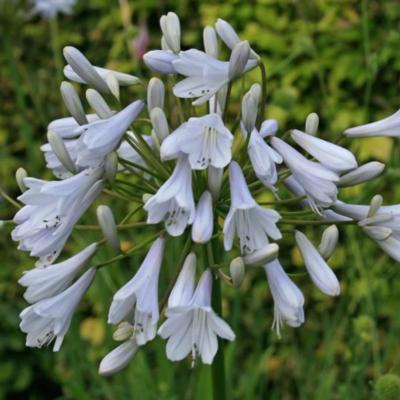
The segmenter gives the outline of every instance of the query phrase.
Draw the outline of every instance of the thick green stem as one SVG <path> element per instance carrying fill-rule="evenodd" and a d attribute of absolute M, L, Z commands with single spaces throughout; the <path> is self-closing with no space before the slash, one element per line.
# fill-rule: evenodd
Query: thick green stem
<path fill-rule="evenodd" d="M 212 376 L 213 398 L 215 400 L 226 400 L 226 382 L 225 367 L 224 348 L 224 344 L 222 340 L 218 338 L 218 351 L 215 357 L 211 368 Z M 212 305 L 215 312 L 220 316 L 222 312 L 221 287 L 221 281 L 217 275 L 214 276 L 212 295 Z M 218 249 L 218 242 L 217 239 L 207 244 L 207 252 L 209 264 L 210 266 L 214 266 L 218 261 L 215 257 L 219 254 Z"/>

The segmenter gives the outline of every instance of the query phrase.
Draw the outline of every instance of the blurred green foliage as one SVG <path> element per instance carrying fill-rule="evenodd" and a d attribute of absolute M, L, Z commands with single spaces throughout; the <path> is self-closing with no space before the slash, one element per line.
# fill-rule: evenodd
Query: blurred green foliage
<path fill-rule="evenodd" d="M 62 47 L 69 44 L 79 47 L 93 63 L 148 77 L 148 72 L 134 57 L 133 40 L 137 35 L 140 22 L 146 22 L 151 38 L 150 48 L 159 48 L 158 18 L 171 9 L 181 16 L 184 47 L 201 47 L 201 27 L 215 22 L 218 17 L 227 19 L 264 59 L 268 70 L 268 118 L 278 118 L 282 130 L 303 126 L 306 115 L 313 111 L 320 114 L 322 137 L 339 134 L 344 128 L 392 114 L 400 105 L 398 81 L 400 69 L 400 7 L 397 1 L 255 0 L 251 1 L 93 0 L 79 0 L 73 14 L 50 21 L 29 15 L 29 4 L 23 1 L 0 0 L 0 158 L 0 187 L 13 196 L 19 195 L 12 173 L 21 165 L 32 175 L 50 178 L 38 146 L 45 141 L 46 123 L 65 114 L 58 91 L 61 80 Z M 371 399 L 374 394 L 374 381 L 387 372 L 400 374 L 400 321 L 398 317 L 400 286 L 399 266 L 382 253 L 353 227 L 343 229 L 341 249 L 337 251 L 332 263 L 343 285 L 340 298 L 329 299 L 319 293 L 303 275 L 295 278 L 306 294 L 306 324 L 299 329 L 285 329 L 281 341 L 269 330 L 274 314 L 263 270 L 249 270 L 240 291 L 224 287 L 224 315 L 237 333 L 237 341 L 226 346 L 228 399 L 311 400 Z M 0 399 L 210 399 L 210 368 L 198 365 L 191 369 L 188 361 L 172 365 L 165 357 L 164 343 L 158 339 L 142 350 L 127 369 L 111 378 L 98 377 L 97 363 L 114 345 L 105 317 L 114 291 L 131 276 L 140 260 L 140 256 L 102 270 L 76 316 L 60 353 L 54 355 L 50 349 L 24 349 L 24 337 L 18 330 L 18 314 L 25 305 L 17 280 L 23 271 L 32 267 L 33 261 L 10 245 L 9 234 L 11 227 L 3 226 L 0 241 L 2 260 L 0 278 Z M 377 159 L 388 163 L 385 176 L 373 183 L 346 190 L 344 196 L 354 202 L 366 202 L 376 192 L 383 193 L 386 202 L 399 202 L 399 144 L 393 139 L 372 139 L 349 143 L 363 161 Z M 172 275 L 183 244 L 176 240 L 168 244 L 170 250 L 163 271 L 161 293 Z M 78 231 L 66 248 L 71 253 L 82 243 L 97 238 L 96 233 Z M 297 253 L 288 249 L 283 254 L 283 264 L 292 272 L 300 271 L 301 264 Z M 122 234 L 128 245 L 143 239 L 147 231 Z M 0 206 L 0 218 L 10 219 L 15 211 L 3 202 Z M 144 95 L 134 88 L 127 91 L 128 98 Z M 317 242 L 321 231 L 311 229 L 308 234 Z M 236 114 L 240 106 L 239 101 L 231 103 L 231 112 Z M 258 79 L 258 71 L 253 71 L 245 83 Z M 375 393 L 382 389 L 382 383 L 377 382 Z M 232 94 L 239 99 L 239 87 Z M 110 255 L 104 249 L 101 260 Z M 93 222 L 93 212 L 86 219 Z"/>

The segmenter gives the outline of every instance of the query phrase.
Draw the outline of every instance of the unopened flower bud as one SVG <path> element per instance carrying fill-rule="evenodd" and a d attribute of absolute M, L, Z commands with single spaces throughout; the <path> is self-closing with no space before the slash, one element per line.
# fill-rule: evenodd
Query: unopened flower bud
<path fill-rule="evenodd" d="M 16 181 L 19 188 L 22 193 L 26 191 L 27 189 L 27 188 L 24 182 L 24 177 L 25 179 L 28 175 L 25 169 L 21 167 L 19 168 L 18 168 L 15 174 Z"/>
<path fill-rule="evenodd" d="M 164 36 L 162 34 L 161 39 L 161 49 L 164 51 L 171 51 L 173 50 L 169 47 L 167 42 Z"/>
<path fill-rule="evenodd" d="M 225 44 L 231 49 L 233 49 L 240 41 L 240 39 L 233 28 L 228 22 L 224 20 L 219 18 L 215 24 L 217 33 Z"/>
<path fill-rule="evenodd" d="M 383 203 L 383 198 L 380 194 L 376 195 L 371 199 L 370 206 L 367 217 L 374 217 L 377 212 L 382 205 Z"/>
<path fill-rule="evenodd" d="M 110 208 L 104 205 L 97 206 L 97 219 L 107 243 L 114 249 L 118 251 L 120 250 L 120 244 L 116 225 L 114 217 Z"/>
<path fill-rule="evenodd" d="M 230 81 L 240 76 L 243 72 L 245 68 L 249 58 L 250 48 L 248 41 L 242 41 L 235 45 L 232 51 L 229 62 L 229 70 L 228 75 Z"/>
<path fill-rule="evenodd" d="M 233 28 L 228 22 L 224 20 L 219 18 L 215 25 L 216 30 L 219 36 L 226 45 L 226 46 L 232 50 L 240 41 L 239 37 Z M 258 59 L 260 57 L 252 50 L 250 50 L 250 58 L 254 59 Z"/>
<path fill-rule="evenodd" d="M 144 204 L 152 197 L 152 195 L 148 193 L 146 193 L 142 195 L 142 200 Z"/>
<path fill-rule="evenodd" d="M 206 191 L 201 195 L 196 210 L 195 218 L 192 227 L 192 238 L 194 242 L 199 243 L 204 243 L 208 242 L 211 238 L 213 231 L 213 210 L 212 197 L 210 192 Z"/>
<path fill-rule="evenodd" d="M 146 65 L 151 69 L 157 72 L 162 73 L 171 74 L 176 72 L 172 62 L 178 58 L 179 56 L 169 51 L 161 50 L 154 50 L 148 52 L 143 56 L 143 60 Z"/>
<path fill-rule="evenodd" d="M 113 334 L 113 339 L 116 341 L 123 341 L 127 340 L 131 338 L 134 332 L 134 326 L 128 322 L 126 321 L 122 321 L 118 326 L 116 330 Z"/>
<path fill-rule="evenodd" d="M 168 14 L 161 17 L 160 22 L 160 26 L 163 34 L 162 36 L 167 45 L 168 49 L 176 53 L 180 53 L 181 41 L 181 31 L 179 17 L 173 12 L 168 12 Z"/>
<path fill-rule="evenodd" d="M 242 112 L 242 122 L 246 135 L 251 133 L 255 126 L 256 121 L 257 117 L 259 103 L 261 92 L 261 88 L 259 84 L 254 84 L 250 89 L 244 96 L 242 102 L 241 108 Z"/>
<path fill-rule="evenodd" d="M 104 80 L 95 69 L 86 57 L 77 49 L 71 46 L 68 46 L 63 49 L 63 53 L 66 60 L 74 72 L 86 82 L 94 87 L 101 92 L 108 93 L 110 92 L 107 84 Z"/>
<path fill-rule="evenodd" d="M 160 19 L 160 25 L 163 35 L 168 46 L 173 52 L 178 53 L 180 52 L 180 43 L 181 37 L 180 22 L 178 16 L 174 12 L 170 12 L 166 15 L 163 15 Z"/>
<path fill-rule="evenodd" d="M 275 135 L 278 129 L 278 124 L 277 120 L 273 119 L 269 119 L 262 122 L 261 126 L 259 134 L 264 138 L 266 137 Z"/>
<path fill-rule="evenodd" d="M 120 92 L 120 86 L 117 77 L 111 72 L 107 74 L 105 78 L 106 83 L 110 91 L 117 100 L 119 100 Z"/>
<path fill-rule="evenodd" d="M 160 79 L 156 78 L 152 78 L 149 82 L 147 89 L 147 105 L 149 113 L 150 113 L 153 108 L 157 107 L 162 109 L 164 105 L 164 100 L 165 90 L 163 82 Z"/>
<path fill-rule="evenodd" d="M 332 225 L 330 226 L 324 230 L 319 247 L 319 252 L 324 259 L 327 260 L 330 258 L 334 251 L 337 245 L 339 236 L 339 232 L 337 227 L 335 226 L 337 225 Z"/>
<path fill-rule="evenodd" d="M 89 104 L 95 112 L 101 119 L 105 119 L 111 117 L 113 114 L 113 112 L 99 92 L 94 89 L 88 89 L 86 92 L 86 98 Z"/>
<path fill-rule="evenodd" d="M 373 179 L 382 173 L 385 167 L 385 164 L 376 161 L 372 161 L 365 164 L 351 171 L 346 174 L 341 176 L 337 186 L 345 187 L 348 186 L 353 186 Z"/>
<path fill-rule="evenodd" d="M 77 170 L 76 166 L 72 160 L 68 151 L 64 143 L 64 142 L 58 134 L 52 131 L 47 131 L 47 138 L 50 146 L 52 150 L 65 169 L 74 174 Z"/>
<path fill-rule="evenodd" d="M 158 139 L 159 143 L 163 143 L 162 142 L 169 134 L 169 129 L 167 120 L 164 112 L 161 108 L 157 107 L 154 107 L 150 112 L 150 117 L 153 127 L 153 129 Z"/>
<path fill-rule="evenodd" d="M 232 281 L 233 286 L 236 288 L 240 287 L 244 279 L 245 269 L 245 265 L 243 260 L 242 257 L 238 257 L 234 259 L 233 259 L 230 264 L 230 274 Z"/>
<path fill-rule="evenodd" d="M 244 256 L 243 259 L 245 265 L 251 266 L 262 265 L 272 261 L 277 257 L 279 251 L 279 247 L 276 243 L 272 243 L 266 245 L 260 249 L 253 252 Z"/>
<path fill-rule="evenodd" d="M 105 356 L 102 360 L 99 366 L 99 374 L 103 376 L 109 376 L 114 374 L 127 366 L 134 357 L 140 348 L 135 339 L 131 339 L 121 344 Z"/>
<path fill-rule="evenodd" d="M 212 195 L 214 201 L 216 201 L 219 197 L 221 187 L 223 178 L 223 168 L 217 168 L 210 166 L 208 168 L 208 188 L 210 191 Z"/>
<path fill-rule="evenodd" d="M 315 285 L 324 293 L 331 296 L 336 296 L 340 294 L 340 285 L 336 276 L 318 251 L 303 233 L 299 231 L 295 231 L 295 237 L 296 241 L 302 255 L 305 265 L 310 276 Z"/>
<path fill-rule="evenodd" d="M 68 110 L 73 118 L 81 125 L 89 124 L 87 118 L 78 94 L 76 90 L 72 84 L 64 81 L 61 84 L 60 88 L 62 97 L 65 105 Z"/>
<path fill-rule="evenodd" d="M 115 178 L 116 174 L 118 170 L 118 156 L 116 152 L 115 151 L 110 153 L 106 156 L 105 161 L 104 168 L 105 166 L 105 175 L 107 179 L 109 182 L 113 182 Z"/>
<path fill-rule="evenodd" d="M 203 31 L 203 40 L 205 52 L 212 57 L 216 59 L 218 58 L 218 45 L 216 33 L 214 29 L 215 28 L 209 27 L 211 26 L 206 26 Z"/>
<path fill-rule="evenodd" d="M 318 130 L 319 124 L 319 118 L 318 114 L 314 113 L 310 113 L 307 117 L 306 119 L 305 126 L 305 132 L 310 135 L 315 136 Z"/>

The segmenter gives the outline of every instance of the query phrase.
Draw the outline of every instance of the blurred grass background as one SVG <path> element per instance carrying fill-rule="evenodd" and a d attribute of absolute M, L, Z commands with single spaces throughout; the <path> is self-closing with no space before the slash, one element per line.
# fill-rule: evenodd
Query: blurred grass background
<path fill-rule="evenodd" d="M 383 117 L 397 110 L 400 104 L 399 76 L 400 68 L 400 9 L 398 1 L 327 1 L 229 0 L 222 1 L 134 0 L 79 0 L 71 16 L 62 15 L 51 21 L 29 15 L 29 4 L 23 1 L 0 0 L 0 187 L 13 196 L 19 195 L 13 175 L 18 166 L 24 166 L 32 176 L 51 178 L 38 146 L 44 142 L 48 122 L 65 114 L 59 94 L 63 45 L 73 45 L 82 50 L 93 63 L 148 77 L 145 67 L 135 58 L 134 39 L 139 35 L 139 26 L 146 26 L 150 35 L 149 49 L 159 48 L 158 18 L 167 11 L 175 11 L 181 18 L 184 48 L 201 47 L 202 26 L 214 23 L 218 17 L 228 20 L 263 57 L 268 69 L 268 118 L 278 118 L 283 129 L 303 126 L 306 115 L 314 111 L 321 116 L 321 137 L 334 136 L 347 127 Z M 303 275 L 295 279 L 306 294 L 306 324 L 299 329 L 285 329 L 281 341 L 269 330 L 273 317 L 273 307 L 263 270 L 249 270 L 240 291 L 224 288 L 224 316 L 237 333 L 237 341 L 226 346 L 228 399 L 311 400 L 374 399 L 374 385 L 378 378 L 387 373 L 400 374 L 400 281 L 399 266 L 381 252 L 353 226 L 342 229 L 341 244 L 332 263 L 342 282 L 342 295 L 334 300 L 321 295 Z M 114 291 L 131 276 L 141 257 L 102 269 L 75 317 L 60 354 L 53 354 L 50 349 L 25 349 L 23 336 L 18 329 L 18 315 L 25 305 L 17 280 L 23 271 L 32 267 L 34 262 L 25 254 L 17 252 L 9 238 L 10 226 L 4 226 L 0 238 L 2 264 L 0 271 L 0 399 L 210 399 L 210 369 L 199 364 L 192 370 L 188 361 L 173 365 L 166 360 L 164 343 L 158 338 L 140 352 L 128 368 L 111 378 L 98 377 L 97 367 L 101 358 L 114 347 L 111 328 L 106 325 L 106 315 Z M 399 142 L 384 138 L 348 142 L 361 162 L 375 159 L 388 163 L 385 176 L 376 182 L 345 191 L 342 198 L 354 202 L 367 202 L 375 192 L 382 193 L 387 203 L 400 202 Z M 174 260 L 179 259 L 182 242 L 170 242 L 160 292 L 164 289 L 174 270 Z M 99 236 L 97 232 L 76 232 L 65 251 L 72 253 Z M 300 256 L 288 246 L 282 253 L 282 262 L 290 272 L 302 271 Z M 122 233 L 128 246 L 149 234 L 149 230 Z M 1 201 L 0 219 L 11 219 L 15 210 Z M 317 243 L 321 230 L 315 229 L 307 232 Z M 135 99 L 139 92 L 134 88 L 127 91 L 129 98 Z M 86 218 L 94 223 L 93 210 Z M 258 79 L 257 70 L 250 77 Z"/>

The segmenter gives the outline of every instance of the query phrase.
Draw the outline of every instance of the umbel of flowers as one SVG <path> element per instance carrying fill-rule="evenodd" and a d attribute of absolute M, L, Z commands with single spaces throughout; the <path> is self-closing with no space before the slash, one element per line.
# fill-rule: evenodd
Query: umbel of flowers
<path fill-rule="evenodd" d="M 264 118 L 266 103 L 266 69 L 261 59 L 246 41 L 242 41 L 226 21 L 220 20 L 204 29 L 204 50 L 182 49 L 179 18 L 173 12 L 161 17 L 161 49 L 148 52 L 144 57 L 147 67 L 163 75 L 146 83 L 132 75 L 95 66 L 76 48 L 64 47 L 66 79 L 87 86 L 86 98 L 92 112 L 87 113 L 73 84 L 66 81 L 61 84 L 61 94 L 70 115 L 48 123 L 47 142 L 41 148 L 48 167 L 57 179 L 48 181 L 27 176 L 23 169 L 17 170 L 17 181 L 23 193 L 18 199 L 22 205 L 15 216 L 12 237 L 19 244 L 19 248 L 37 259 L 35 268 L 25 273 L 18 282 L 27 289 L 24 296 L 30 305 L 19 315 L 27 346 L 40 347 L 54 342 L 54 351 L 60 350 L 76 308 L 95 278 L 97 270 L 149 248 L 127 281 L 113 296 L 107 321 L 115 327 L 114 338 L 121 343 L 101 361 L 99 372 L 107 376 L 125 367 L 139 350 L 158 335 L 166 341 L 166 355 L 172 362 L 189 358 L 194 362 L 213 363 L 221 339 L 233 341 L 236 335 L 220 313 L 220 285 L 225 284 L 234 290 L 241 285 L 246 267 L 263 267 L 274 302 L 273 324 L 279 336 L 284 324 L 297 328 L 305 322 L 303 294 L 279 260 L 279 246 L 286 246 L 284 239 L 291 234 L 301 252 L 306 270 L 315 286 L 328 297 L 341 294 L 338 278 L 327 263 L 338 242 L 339 225 L 354 224 L 395 260 L 400 261 L 399 205 L 386 206 L 378 194 L 369 205 L 346 204 L 339 200 L 339 188 L 367 182 L 382 173 L 384 164 L 372 162 L 359 166 L 354 155 L 338 144 L 342 138 L 379 135 L 400 137 L 400 114 L 364 126 L 348 129 L 334 144 L 318 137 L 318 115 L 309 114 L 303 131 L 279 132 L 277 121 Z M 135 203 L 134 211 L 117 223 L 110 208 L 104 204 L 97 208 L 97 217 L 104 239 L 87 245 L 71 258 L 58 260 L 79 219 L 97 199 L 115 195 L 120 201 Z M 167 284 L 171 289 L 162 296 L 167 301 L 160 301 L 159 280 L 168 241 L 184 236 L 181 261 L 177 266 L 176 280 Z M 256 67 L 262 79 L 242 93 L 241 114 L 232 118 L 229 108 L 232 85 Z M 121 251 L 118 231 L 146 225 L 156 232 L 151 239 Z M 147 97 L 122 106 L 120 102 L 120 88 L 128 85 L 147 85 Z M 95 263 L 90 261 L 99 247 L 106 244 L 121 253 L 112 258 Z M 305 225 L 326 226 L 319 244 L 312 243 L 302 231 Z M 219 49 L 221 40 L 230 54 L 227 60 L 220 60 Z M 143 216 L 143 223 L 128 222 L 134 214 Z M 198 253 L 204 249 L 208 262 L 198 262 Z M 164 93 L 166 81 L 173 82 L 172 93 Z M 268 203 L 259 200 L 264 193 L 272 194 Z M 142 134 L 146 125 L 151 128 L 151 134 Z"/>

